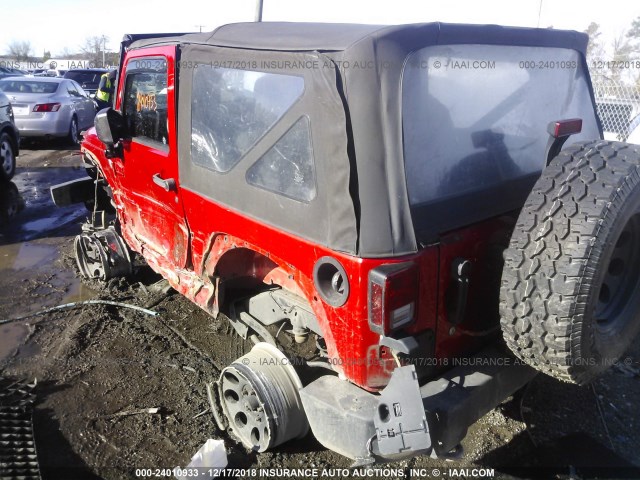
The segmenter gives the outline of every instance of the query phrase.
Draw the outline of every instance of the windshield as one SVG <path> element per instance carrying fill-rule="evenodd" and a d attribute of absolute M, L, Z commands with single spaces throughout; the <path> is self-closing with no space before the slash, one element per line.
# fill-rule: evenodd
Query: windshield
<path fill-rule="evenodd" d="M 5 79 L 0 81 L 0 90 L 9 93 L 37 93 L 48 94 L 55 93 L 60 83 L 54 82 L 45 82 L 34 80 Z"/>
<path fill-rule="evenodd" d="M 78 72 L 70 71 L 65 75 L 65 79 L 66 78 L 74 80 L 79 83 L 99 84 L 101 76 L 105 72 Z"/>

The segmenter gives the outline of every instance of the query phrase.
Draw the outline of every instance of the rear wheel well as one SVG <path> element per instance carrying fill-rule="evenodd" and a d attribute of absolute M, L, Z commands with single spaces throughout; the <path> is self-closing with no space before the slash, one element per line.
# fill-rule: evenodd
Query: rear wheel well
<path fill-rule="evenodd" d="M 299 274 L 291 269 L 284 268 L 267 256 L 249 248 L 232 248 L 221 255 L 215 267 L 215 276 L 220 278 L 222 286 L 219 302 L 228 315 L 237 316 L 242 311 L 247 312 L 264 326 L 279 325 L 288 321 L 292 327 L 291 331 L 299 342 L 304 339 L 308 330 L 322 336 L 320 326 L 309 300 L 296 280 Z"/>
<path fill-rule="evenodd" d="M 221 255 L 215 266 L 215 275 L 223 280 L 227 285 L 242 288 L 246 285 L 246 288 L 258 288 L 271 285 L 276 285 L 300 296 L 304 296 L 300 287 L 295 280 L 295 276 L 266 255 L 246 247 L 232 248 Z"/>

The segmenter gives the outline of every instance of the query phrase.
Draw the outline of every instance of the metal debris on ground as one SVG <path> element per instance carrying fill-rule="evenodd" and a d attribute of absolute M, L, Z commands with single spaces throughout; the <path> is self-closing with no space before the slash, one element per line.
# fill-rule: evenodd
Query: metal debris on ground
<path fill-rule="evenodd" d="M 154 407 L 152 408 L 148 408 L 135 410 L 123 411 L 108 415 L 103 416 L 106 418 L 122 417 L 127 416 L 146 414 L 150 414 L 154 415 L 163 413 L 162 407 Z"/>
<path fill-rule="evenodd" d="M 190 462 L 184 470 L 177 467 L 177 471 L 181 470 L 188 472 L 198 469 L 200 479 L 201 478 L 213 479 L 216 475 L 213 472 L 227 467 L 228 463 L 226 448 L 223 440 L 213 439 L 208 439 L 206 443 L 200 448 L 192 458 Z M 176 479 L 181 480 L 188 480 L 189 476 L 176 475 Z"/>
<path fill-rule="evenodd" d="M 33 393 L 36 383 L 30 384 L 0 378 L 0 478 L 4 480 L 16 479 L 29 480 L 41 480 L 34 439 L 32 414 L 35 397 Z"/>

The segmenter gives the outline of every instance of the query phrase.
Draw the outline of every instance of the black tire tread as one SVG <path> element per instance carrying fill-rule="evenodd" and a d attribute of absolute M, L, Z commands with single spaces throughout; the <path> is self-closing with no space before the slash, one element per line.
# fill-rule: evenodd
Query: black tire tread
<path fill-rule="evenodd" d="M 15 139 L 12 135 L 5 131 L 1 131 L 0 134 L 0 144 L 3 140 L 5 136 L 11 147 L 14 160 L 11 173 L 7 174 L 1 166 L 2 162 L 0 160 L 0 180 L 4 181 L 8 181 L 12 179 L 15 173 L 17 165 L 17 151 Z"/>
<path fill-rule="evenodd" d="M 72 133 L 72 129 L 71 127 L 73 122 L 75 121 L 77 130 L 78 132 L 78 138 L 79 136 L 79 126 L 77 116 L 73 114 L 71 123 L 69 127 L 69 132 L 66 138 L 66 141 L 71 145 L 75 145 L 79 144 L 78 139 L 74 139 Z"/>
<path fill-rule="evenodd" d="M 509 248 L 504 252 L 505 262 L 502 278 L 500 314 L 503 336 L 507 344 L 517 357 L 534 367 L 561 380 L 581 384 L 588 383 L 600 372 L 582 367 L 587 360 L 582 353 L 581 324 L 585 319 L 586 299 L 603 246 L 596 240 L 602 229 L 609 229 L 625 196 L 620 194 L 635 188 L 640 182 L 640 146 L 601 140 L 575 144 L 562 151 L 542 173 L 520 213 Z"/>

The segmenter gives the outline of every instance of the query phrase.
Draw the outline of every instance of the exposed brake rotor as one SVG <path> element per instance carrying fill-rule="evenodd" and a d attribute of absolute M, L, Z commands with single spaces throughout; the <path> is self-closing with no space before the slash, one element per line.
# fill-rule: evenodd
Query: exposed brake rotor
<path fill-rule="evenodd" d="M 111 278 L 132 274 L 132 264 L 128 249 L 124 241 L 112 226 L 108 228 L 76 236 L 74 244 L 76 261 L 83 277 L 90 279 L 99 279 L 105 281 Z"/>

